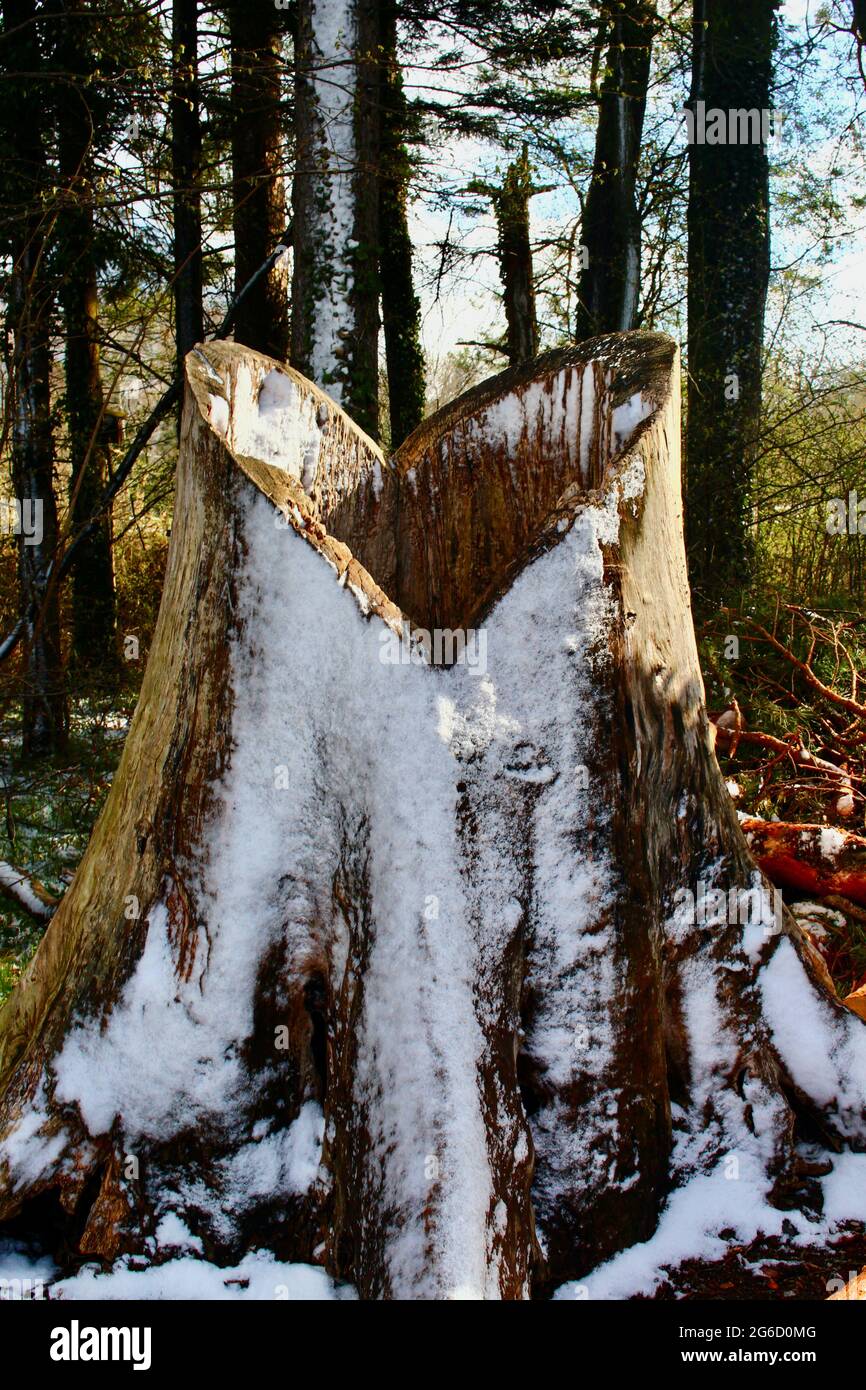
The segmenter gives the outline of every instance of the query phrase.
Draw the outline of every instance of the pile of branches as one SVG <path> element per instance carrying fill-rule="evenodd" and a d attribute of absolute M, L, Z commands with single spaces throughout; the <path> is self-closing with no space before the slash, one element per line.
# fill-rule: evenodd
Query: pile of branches
<path fill-rule="evenodd" d="M 844 1002 L 866 1017 L 866 735 L 866 614 L 834 608 L 822 611 L 779 601 L 770 610 L 724 608 L 699 634 L 710 716 L 719 760 L 741 815 L 742 828 L 754 857 L 771 882 L 783 890 L 789 902 L 820 901 L 823 905 L 814 941 Z"/>
<path fill-rule="evenodd" d="M 866 811 L 866 701 L 862 671 L 866 662 L 866 615 L 834 609 L 823 612 L 779 601 L 770 617 L 726 608 L 701 632 L 702 655 L 718 755 L 726 770 L 742 779 L 744 801 L 754 814 L 862 828 Z"/>

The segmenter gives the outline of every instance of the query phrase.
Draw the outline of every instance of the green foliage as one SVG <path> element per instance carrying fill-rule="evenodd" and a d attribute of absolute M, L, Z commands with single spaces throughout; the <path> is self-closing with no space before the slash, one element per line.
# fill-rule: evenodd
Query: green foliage
<path fill-rule="evenodd" d="M 66 890 L 89 839 L 92 827 L 108 793 L 135 699 L 131 694 L 122 705 L 79 700 L 73 712 L 69 753 L 63 760 L 45 761 L 36 766 L 23 762 L 17 753 L 18 731 L 15 716 L 9 716 L 0 727 L 0 789 L 3 799 L 0 832 L 0 858 L 33 879 L 58 900 Z M 0 890 L 0 1005 L 8 995 L 39 944 L 46 924 L 29 915 L 10 895 Z"/>

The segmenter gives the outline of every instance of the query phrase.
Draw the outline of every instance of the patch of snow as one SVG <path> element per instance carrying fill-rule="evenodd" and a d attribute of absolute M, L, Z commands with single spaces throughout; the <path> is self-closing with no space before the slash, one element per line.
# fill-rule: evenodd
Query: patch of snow
<path fill-rule="evenodd" d="M 639 425 L 650 416 L 656 407 L 652 400 L 639 393 L 635 393 L 625 402 L 612 410 L 612 427 L 614 452 L 620 450 Z"/>
<path fill-rule="evenodd" d="M 3 1237 L 0 1241 L 0 1281 L 18 1280 L 47 1285 L 57 1272 L 56 1267 L 50 1257 L 43 1255 L 35 1256 L 28 1251 L 25 1243 Z"/>
<path fill-rule="evenodd" d="M 377 458 L 373 463 L 372 478 L 372 484 L 374 495 L 377 500 L 380 498 L 384 487 L 384 481 L 382 471 L 382 465 Z"/>
<path fill-rule="evenodd" d="M 849 1011 L 838 1012 L 815 991 L 791 942 L 786 938 L 779 941 L 776 950 L 761 972 L 760 978 L 765 1016 L 772 1031 L 773 1042 L 795 1083 L 820 1105 L 834 1108 L 839 1129 L 854 1136 L 862 1131 L 863 1118 L 866 1113 L 866 1030 L 861 1019 Z"/>
<path fill-rule="evenodd" d="M 846 836 L 842 831 L 829 827 L 825 827 L 820 830 L 819 845 L 821 856 L 830 860 L 835 859 L 845 846 Z"/>
<path fill-rule="evenodd" d="M 581 444 L 583 423 L 578 408 L 581 378 L 592 371 L 592 365 L 566 367 L 548 379 L 530 383 L 524 388 L 494 401 L 464 424 L 469 443 L 504 449 L 508 459 L 514 487 L 521 486 L 516 462 L 521 448 L 542 448 L 545 455 L 573 461 L 582 447 L 586 454 L 589 447 Z"/>
<path fill-rule="evenodd" d="M 0 860 L 0 887 L 4 888 L 35 916 L 44 919 L 50 917 L 53 909 L 41 901 L 34 892 L 27 877 L 18 870 L 4 861 Z"/>
<path fill-rule="evenodd" d="M 309 1100 L 301 1108 L 299 1115 L 286 1130 L 257 1139 L 241 1148 L 222 1165 L 232 1208 L 239 1210 L 272 1193 L 304 1194 L 316 1179 L 321 1159 L 324 1119 L 320 1104 Z"/>
<path fill-rule="evenodd" d="M 821 1181 L 824 1193 L 823 1220 L 837 1227 L 850 1220 L 866 1221 L 866 1154 L 847 1152 L 832 1156 L 833 1170 Z"/>
<path fill-rule="evenodd" d="M 579 420 L 580 424 L 580 469 L 582 478 L 586 479 L 589 471 L 589 461 L 595 437 L 594 423 L 595 411 L 595 376 L 594 363 L 590 362 L 584 366 L 581 379 Z"/>
<path fill-rule="evenodd" d="M 718 1259 L 725 1254 L 732 1240 L 719 1235 L 720 1230 L 731 1229 L 737 1242 L 746 1243 L 760 1230 L 766 1230 L 765 1222 L 768 1214 L 766 1177 L 759 1161 L 753 1157 L 739 1166 L 739 1180 L 726 1180 L 726 1161 L 720 1162 L 712 1173 L 693 1178 L 687 1185 L 672 1194 L 655 1232 L 649 1241 L 630 1247 L 577 1283 L 566 1283 L 553 1295 L 556 1301 L 566 1301 L 585 1298 L 597 1300 L 621 1300 L 640 1294 L 651 1294 L 662 1280 L 664 1265 L 675 1266 L 687 1258 Z M 785 1213 L 775 1212 L 774 1228 L 766 1234 L 780 1233 Z"/>
<path fill-rule="evenodd" d="M 230 419 L 230 443 L 235 452 L 259 459 L 272 466 L 283 470 L 298 480 L 308 495 L 312 492 L 316 477 L 322 438 L 322 428 L 318 418 L 318 405 L 312 395 L 301 392 L 292 378 L 277 368 L 271 369 L 264 377 L 257 393 L 249 372 L 242 367 L 237 374 Z"/>
<path fill-rule="evenodd" d="M 110 1271 L 104 1272 L 99 1265 L 87 1265 L 76 1275 L 50 1284 L 50 1298 L 59 1301 L 94 1300 L 173 1300 L 209 1301 L 224 1300 L 328 1301 L 353 1299 L 357 1296 L 349 1286 L 337 1286 L 322 1268 L 310 1265 L 281 1263 L 269 1252 L 260 1250 L 248 1254 L 235 1267 L 223 1268 L 193 1256 L 182 1256 L 160 1265 L 139 1268 L 128 1257 L 117 1261 Z"/>
<path fill-rule="evenodd" d="M 826 937 L 831 929 L 842 930 L 846 929 L 846 919 L 843 913 L 822 903 L 807 901 L 801 901 L 790 904 L 790 911 L 795 918 L 806 926 L 811 934 L 819 938 Z"/>
<path fill-rule="evenodd" d="M 824 1244 L 844 1222 L 866 1220 L 866 1155 L 849 1153 L 833 1156 L 833 1171 L 822 1181 L 825 1196 L 823 1218 L 811 1220 L 798 1211 L 781 1211 L 769 1203 L 770 1187 L 761 1158 L 747 1151 L 739 1151 L 720 1161 L 711 1172 L 697 1175 L 670 1196 L 654 1234 L 648 1241 L 628 1248 L 578 1282 L 563 1284 L 553 1297 L 558 1301 L 593 1300 L 621 1300 L 652 1293 L 664 1280 L 666 1266 L 673 1268 L 688 1259 L 711 1261 L 722 1258 L 733 1243 L 747 1245 L 759 1235 L 779 1236 L 793 1224 L 797 1234 L 784 1237 L 793 1244 L 805 1247 Z"/>
<path fill-rule="evenodd" d="M 224 438 L 228 433 L 230 413 L 228 401 L 222 396 L 208 394 L 208 419 L 214 430 Z"/>
<path fill-rule="evenodd" d="M 192 1234 L 184 1222 L 173 1210 L 165 1214 L 158 1223 L 155 1233 L 156 1247 L 161 1250 L 173 1248 L 180 1250 L 191 1250 L 201 1254 L 203 1250 L 203 1244 L 200 1238 Z"/>
<path fill-rule="evenodd" d="M 8 1163 L 11 1176 L 13 1192 L 23 1186 L 37 1181 L 61 1156 L 66 1144 L 66 1136 L 63 1129 L 50 1135 L 42 1132 L 49 1119 L 46 1103 L 43 1077 L 36 1095 L 15 1126 L 0 1144 L 0 1164 Z"/>

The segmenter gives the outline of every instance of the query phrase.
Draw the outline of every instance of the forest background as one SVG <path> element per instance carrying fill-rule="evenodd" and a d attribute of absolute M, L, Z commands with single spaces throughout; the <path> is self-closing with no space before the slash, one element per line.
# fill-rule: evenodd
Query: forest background
<path fill-rule="evenodd" d="M 74 872 L 112 777 L 135 702 L 158 609 L 172 512 L 181 362 L 194 343 L 221 332 L 297 366 L 331 393 L 386 450 L 397 446 L 426 415 L 501 368 L 593 334 L 638 327 L 668 332 L 682 345 L 687 533 L 695 616 L 717 747 L 738 807 L 752 817 L 862 831 L 866 804 L 866 615 L 866 274 L 864 3 L 808 0 L 605 0 L 558 4 L 525 0 L 242 0 L 219 5 L 177 0 L 3 0 L 0 51 L 0 288 L 5 327 L 0 375 L 0 1001 L 20 974 Z M 866 883 L 863 898 L 833 898 L 820 923 L 826 960 L 842 993 L 866 975 Z M 707 112 L 766 115 L 758 137 L 708 139 Z"/>

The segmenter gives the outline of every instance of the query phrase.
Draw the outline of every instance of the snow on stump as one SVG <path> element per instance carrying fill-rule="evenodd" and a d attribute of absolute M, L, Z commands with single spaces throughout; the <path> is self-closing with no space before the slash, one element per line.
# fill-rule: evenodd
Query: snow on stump
<path fill-rule="evenodd" d="M 0 1016 L 0 1222 L 43 1237 L 64 1265 L 131 1252 L 159 1259 L 156 1232 L 183 1221 L 208 1259 L 229 1265 L 259 1247 L 282 1259 L 317 1263 L 370 1298 L 539 1297 L 652 1232 L 669 1191 L 732 1161 L 779 1207 L 810 1209 L 816 1163 L 804 1161 L 803 1133 L 831 1150 L 866 1147 L 866 1028 L 824 988 L 807 944 L 750 859 L 711 747 L 685 577 L 679 470 L 679 361 L 667 337 L 637 332 L 598 339 L 498 375 L 427 420 L 389 462 L 325 394 L 295 373 L 238 345 L 209 344 L 189 354 L 173 531 L 162 603 L 135 718 L 110 795 L 81 866 L 26 976 Z"/>

